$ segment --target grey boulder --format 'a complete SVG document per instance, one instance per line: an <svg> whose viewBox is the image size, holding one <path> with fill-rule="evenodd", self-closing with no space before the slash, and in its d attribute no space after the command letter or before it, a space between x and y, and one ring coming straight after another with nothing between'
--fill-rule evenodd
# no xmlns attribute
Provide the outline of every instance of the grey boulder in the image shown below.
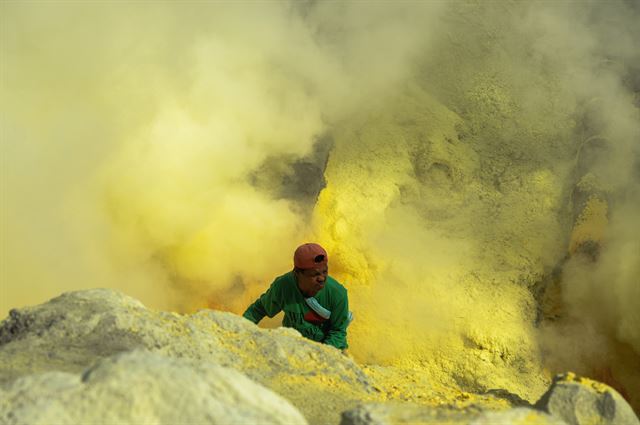
<svg viewBox="0 0 640 425"><path fill-rule="evenodd" d="M562 420L552 416L544 412L535 409L522 407L502 411L486 412L469 422L469 425L526 425L568 425Z"/></svg>
<svg viewBox="0 0 640 425"><path fill-rule="evenodd" d="M498 424L523 425L533 424L540 425L566 425L564 421L537 410L527 407L520 407L499 411L485 411L473 406L461 409L449 406L435 407L411 404L396 404L386 403L384 404L370 404L362 405L343 413L340 425L379 425L412 424L424 424L475 425L494 425Z"/></svg>
<svg viewBox="0 0 640 425"><path fill-rule="evenodd" d="M22 375L48 371L80 372L97 360L117 353L140 349L158 352L171 357L196 359L234 368L265 385L280 380L282 375L313 377L321 369L324 376L343 383L367 393L371 391L367 376L356 364L333 347L308 341L290 327L266 330L235 314L204 309L190 316L150 310L138 301L117 291L106 289L93 289L65 293L41 305L12 310L8 318L0 322L0 385Z"/></svg>
<svg viewBox="0 0 640 425"><path fill-rule="evenodd" d="M549 390L536 402L535 407L563 420L570 425L640 425L638 418L630 406L620 394L612 388L602 383L578 376L572 373L568 373L555 376Z"/></svg>
<svg viewBox="0 0 640 425"><path fill-rule="evenodd" d="M19 424L142 424L246 424L250 423L273 424L308 424L302 414L285 399L233 369L191 360L170 358L156 353L136 351L103 359L81 374L61 372L48 372L21 377L13 382L5 389L0 389L0 423L8 425Z"/></svg>
<svg viewBox="0 0 640 425"><path fill-rule="evenodd" d="M43 304L12 310L7 318L0 323L0 387L6 387L21 377L48 372L61 372L79 374L98 361L120 353L136 350L145 350L173 358L205 362L234 369L286 398L302 412L308 420L320 423L339 420L340 412L353 407L357 400L368 397L373 391L367 375L353 360L343 355L338 349L303 338L297 331L288 328L262 329L246 319L232 313L206 310L186 315L150 310L138 301L117 291L106 289L93 289L65 293Z"/></svg>

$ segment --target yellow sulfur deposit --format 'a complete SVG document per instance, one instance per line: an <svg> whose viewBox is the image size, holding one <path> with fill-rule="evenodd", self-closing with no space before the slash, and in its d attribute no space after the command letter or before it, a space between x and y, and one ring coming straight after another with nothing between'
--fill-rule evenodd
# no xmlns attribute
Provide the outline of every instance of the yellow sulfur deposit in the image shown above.
<svg viewBox="0 0 640 425"><path fill-rule="evenodd" d="M345 128L338 132L326 171L327 187L321 194L315 211L319 237L332 253L332 272L348 284L351 304L357 316L349 331L353 354L358 360L373 364L392 365L403 370L419 370L434 383L460 385L480 391L496 388L507 388L534 400L546 384L536 352L530 293L509 284L507 276L496 281L495 264L482 264L478 243L470 226L474 205L466 206L463 200L491 190L471 181L476 168L470 148L459 140L455 128L460 118L419 90L407 98L400 96L381 110L365 112L373 121L362 131ZM427 202L426 208L447 210L450 203L459 202L456 210L447 211L447 217L420 215L417 202ZM428 186L432 178L444 178L450 189L446 194ZM397 116L416 121L415 127L405 129L394 120ZM481 276L494 275L494 280L488 288ZM423 198L418 191L431 191L433 197ZM551 190L544 187L528 196ZM512 379L519 375L523 386ZM425 151L430 155L418 156L416 152ZM413 109L395 105L411 104Z"/></svg>
<svg viewBox="0 0 640 425"><path fill-rule="evenodd" d="M600 242L604 237L608 222L607 217L608 206L606 202L592 195L588 200L578 219L578 221L574 227L572 232L570 246L570 252L574 253L579 246L589 241Z"/></svg>
<svg viewBox="0 0 640 425"><path fill-rule="evenodd" d="M605 385L600 382L596 381L583 377L581 377L572 372L568 372L563 376L565 380L572 382L577 382L584 385L587 385L598 392L601 393L608 391L609 387Z"/></svg>

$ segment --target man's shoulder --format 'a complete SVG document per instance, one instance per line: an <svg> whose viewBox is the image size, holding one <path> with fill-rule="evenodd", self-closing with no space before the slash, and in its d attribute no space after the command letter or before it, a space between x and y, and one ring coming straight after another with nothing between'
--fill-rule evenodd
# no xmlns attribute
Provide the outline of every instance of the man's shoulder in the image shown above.
<svg viewBox="0 0 640 425"><path fill-rule="evenodd" d="M293 278L293 271L289 271L277 277L276 276L275 281L289 280L292 280Z"/></svg>
<svg viewBox="0 0 640 425"><path fill-rule="evenodd" d="M272 284L272 286L276 286L280 287L283 286L287 287L291 285L291 283L292 283L296 282L293 276L293 271L289 271L289 272L283 274L275 278Z"/></svg>

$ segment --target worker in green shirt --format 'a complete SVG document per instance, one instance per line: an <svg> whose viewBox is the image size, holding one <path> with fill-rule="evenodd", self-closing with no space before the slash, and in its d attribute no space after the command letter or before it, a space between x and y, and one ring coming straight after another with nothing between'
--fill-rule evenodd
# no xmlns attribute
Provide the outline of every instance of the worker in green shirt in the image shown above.
<svg viewBox="0 0 640 425"><path fill-rule="evenodd" d="M341 284L328 275L328 254L319 244L307 243L298 247L294 254L294 267L292 271L276 278L267 291L263 294L244 312L243 317L257 324L264 316L273 317L284 309L283 326L296 329L306 338L333 346L343 351L348 347L346 335L347 328L353 317L349 310L347 291Z"/></svg>

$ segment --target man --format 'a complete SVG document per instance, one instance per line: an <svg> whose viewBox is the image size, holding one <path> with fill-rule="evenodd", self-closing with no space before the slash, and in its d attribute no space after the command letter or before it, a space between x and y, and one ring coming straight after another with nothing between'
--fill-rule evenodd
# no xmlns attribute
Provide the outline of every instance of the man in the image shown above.
<svg viewBox="0 0 640 425"><path fill-rule="evenodd" d="M257 324L264 316L272 317L284 309L283 326L295 328L306 338L333 346L344 351L348 346L346 338L346 329L352 319L348 306L347 290L338 282L328 275L328 257L326 252L319 244L307 243L298 247L294 254L294 270L276 278L267 291L263 294L244 312L243 317Z"/></svg>

